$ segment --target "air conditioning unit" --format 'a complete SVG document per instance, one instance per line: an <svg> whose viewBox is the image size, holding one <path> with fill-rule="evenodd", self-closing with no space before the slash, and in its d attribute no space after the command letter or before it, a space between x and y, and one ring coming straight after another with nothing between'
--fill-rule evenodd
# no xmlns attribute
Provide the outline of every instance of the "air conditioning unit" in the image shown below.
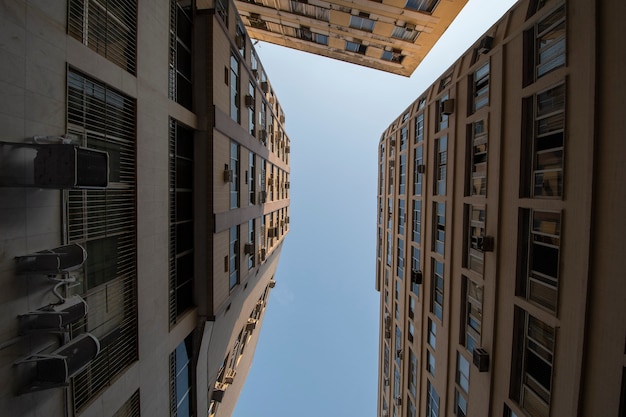
<svg viewBox="0 0 626 417"><path fill-rule="evenodd" d="M273 186L274 184L274 179L271 175L268 179L267 185L269 186Z"/></svg>
<svg viewBox="0 0 626 417"><path fill-rule="evenodd" d="M286 146L285 151L286 153L290 153L290 146Z"/></svg>
<svg viewBox="0 0 626 417"><path fill-rule="evenodd" d="M269 90L269 85L267 81L263 81L265 82L261 82L261 90L265 93L267 93Z"/></svg>
<svg viewBox="0 0 626 417"><path fill-rule="evenodd" d="M477 244L477 248L483 252L492 252L494 249L494 238L491 236L479 236L478 239Z"/></svg>
<svg viewBox="0 0 626 417"><path fill-rule="evenodd" d="M259 139L261 142L265 142L267 139L267 131L264 129L263 129L259 131Z"/></svg>
<svg viewBox="0 0 626 417"><path fill-rule="evenodd" d="M229 169L225 169L223 174L223 178L224 182L232 182L233 180L233 171Z"/></svg>
<svg viewBox="0 0 626 417"><path fill-rule="evenodd" d="M389 386L390 383L389 378L385 378L384 380L384 384L385 386Z"/></svg>
<svg viewBox="0 0 626 417"><path fill-rule="evenodd" d="M257 312L262 310L264 304L262 300L258 300L256 305L255 308Z"/></svg>
<svg viewBox="0 0 626 417"><path fill-rule="evenodd" d="M270 104L274 104L275 102L275 98L274 96L270 96L268 100L268 101Z"/></svg>
<svg viewBox="0 0 626 417"><path fill-rule="evenodd" d="M278 231L278 227L273 227L268 229L268 237L271 238L278 237L279 235Z"/></svg>
<svg viewBox="0 0 626 417"><path fill-rule="evenodd" d="M391 146L394 147L396 143L396 139L394 138L393 137L390 141Z"/></svg>
<svg viewBox="0 0 626 417"><path fill-rule="evenodd" d="M227 370L224 376L223 383L228 384L232 384L236 375L236 371L232 369L228 369L230 370Z"/></svg>
<svg viewBox="0 0 626 417"><path fill-rule="evenodd" d="M493 42L493 37L487 35L487 36L483 37L480 41L477 49L479 54L485 54L487 53L491 50Z"/></svg>
<svg viewBox="0 0 626 417"><path fill-rule="evenodd" d="M259 78L259 73L258 69L253 69L252 72L253 75L256 80L260 79Z"/></svg>
<svg viewBox="0 0 626 417"><path fill-rule="evenodd" d="M270 280L269 285L270 288L274 288L276 284L276 281L274 280Z"/></svg>
<svg viewBox="0 0 626 417"><path fill-rule="evenodd" d="M454 99L447 99L440 102L440 112L444 115L449 115L453 113L454 111L454 106L455 104Z"/></svg>
<svg viewBox="0 0 626 417"><path fill-rule="evenodd" d="M473 364L478 368L479 372L487 372L489 369L489 356L487 352L482 348L475 348L473 352Z"/></svg>
<svg viewBox="0 0 626 417"><path fill-rule="evenodd" d="M442 114L449 115L453 113L454 113L454 98L450 98L446 100L443 100L440 104L439 110Z"/></svg>
<svg viewBox="0 0 626 417"><path fill-rule="evenodd" d="M244 246L244 253L246 254L250 254L254 253L254 243L246 243Z"/></svg>
<svg viewBox="0 0 626 417"><path fill-rule="evenodd" d="M416 29L416 25L411 23L406 23L405 26L405 30L407 31L411 31L411 32L415 30Z"/></svg>
<svg viewBox="0 0 626 417"><path fill-rule="evenodd" d="M235 43L238 49L240 49L244 48L245 44L245 39L243 35L239 34L235 36Z"/></svg>
<svg viewBox="0 0 626 417"><path fill-rule="evenodd" d="M285 182L285 188L288 189L290 188L290 182Z"/></svg>
<svg viewBox="0 0 626 417"><path fill-rule="evenodd" d="M212 400L221 403L222 401L224 396L225 390L223 389L214 388L211 398Z"/></svg>
<svg viewBox="0 0 626 417"><path fill-rule="evenodd" d="M247 321L245 328L246 331L251 331L255 329L257 324L257 320L252 318L249 318Z"/></svg>
<svg viewBox="0 0 626 417"><path fill-rule="evenodd" d="M423 281L423 274L421 270L412 270L411 273L411 282L414 284L421 285Z"/></svg>
<svg viewBox="0 0 626 417"><path fill-rule="evenodd" d="M266 202L267 196L267 192L265 191L260 191L259 194L259 201L262 205L263 204Z"/></svg>
<svg viewBox="0 0 626 417"><path fill-rule="evenodd" d="M259 252L259 254L260 262L261 262L265 261L266 257L266 250L265 248L261 248Z"/></svg>
<svg viewBox="0 0 626 417"><path fill-rule="evenodd" d="M400 397L396 397L395 400L396 406L400 407L402 404L402 398Z"/></svg>
<svg viewBox="0 0 626 417"><path fill-rule="evenodd" d="M285 117L286 116L282 115L280 117L280 122L284 124L285 122Z"/></svg>
<svg viewBox="0 0 626 417"><path fill-rule="evenodd" d="M395 160L390 160L389 163L389 165L392 169L395 165Z"/></svg>
<svg viewBox="0 0 626 417"><path fill-rule="evenodd" d="M255 103L255 98L251 95L246 95L245 98L245 105L248 107L253 107Z"/></svg>
<svg viewBox="0 0 626 417"><path fill-rule="evenodd" d="M423 164L419 164L417 167L417 172L421 174L424 174L426 171L426 166Z"/></svg>

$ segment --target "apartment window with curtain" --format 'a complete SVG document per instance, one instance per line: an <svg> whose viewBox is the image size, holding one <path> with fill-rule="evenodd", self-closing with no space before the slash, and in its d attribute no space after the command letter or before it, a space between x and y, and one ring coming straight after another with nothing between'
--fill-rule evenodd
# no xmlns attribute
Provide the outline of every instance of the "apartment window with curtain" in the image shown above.
<svg viewBox="0 0 626 417"><path fill-rule="evenodd" d="M237 226L232 226L229 230L229 256L228 260L229 278L229 286L231 290L239 283L240 277L239 259L240 239L240 225L235 225Z"/></svg>
<svg viewBox="0 0 626 417"><path fill-rule="evenodd" d="M414 243L421 244L421 200L413 200L413 210L412 233L412 240Z"/></svg>
<svg viewBox="0 0 626 417"><path fill-rule="evenodd" d="M230 65L230 77L229 81L230 91L230 116L233 121L240 123L241 119L240 110L241 105L240 90L240 64L238 59L236 55L231 52Z"/></svg>
<svg viewBox="0 0 626 417"><path fill-rule="evenodd" d="M556 69L565 66L566 62L566 12L565 3L539 22L532 28L524 32L523 54L523 85L527 86L543 76Z"/></svg>
<svg viewBox="0 0 626 417"><path fill-rule="evenodd" d="M406 153L403 154L399 156L399 165L400 163L399 170L399 194L401 194L402 195L406 193L406 159Z"/></svg>
<svg viewBox="0 0 626 417"><path fill-rule="evenodd" d="M67 243L78 243L87 249L88 257L81 269L73 272L77 284L70 287L68 295L79 294L87 301L91 312L88 316L71 326L71 338L88 331L99 339L101 348L100 355L72 380L72 407L77 415L86 405L137 359L136 229L136 167L135 163L136 131L135 100L128 97L104 84L90 79L70 67L67 80L67 133L78 138L81 146L109 152L109 186L104 190L72 190L63 192Z"/></svg>
<svg viewBox="0 0 626 417"><path fill-rule="evenodd" d="M170 417L194 417L194 396L194 373L192 341L193 337L191 333L176 347L175 351L170 353Z"/></svg>
<svg viewBox="0 0 626 417"><path fill-rule="evenodd" d="M170 220L169 231L169 294L170 326L176 324L179 316L193 305L194 249L194 213L193 208L194 194L193 190L194 182L194 150L193 131L187 128L174 119L169 119L169 216Z"/></svg>
<svg viewBox="0 0 626 417"><path fill-rule="evenodd" d="M466 195L477 196L486 196L487 186L488 138L487 128L485 120L480 120L467 125L467 136L468 140L467 144L468 164L467 184L466 189Z"/></svg>
<svg viewBox="0 0 626 417"><path fill-rule="evenodd" d="M256 89L253 82L249 82L248 94L250 98L245 99L250 101L247 103L248 111L248 119L249 127L248 125L249 132L252 136L256 136Z"/></svg>
<svg viewBox="0 0 626 417"><path fill-rule="evenodd" d="M170 28L169 51L169 98L184 106L188 109L192 109L192 51L193 11L190 1L182 1L170 0Z"/></svg>
<svg viewBox="0 0 626 417"><path fill-rule="evenodd" d="M405 253L404 242L403 240L398 238L397 241L397 275L401 280L404 276L404 269Z"/></svg>
<svg viewBox="0 0 626 417"><path fill-rule="evenodd" d="M520 209L520 243L517 294L553 313L557 313L558 301L558 291L560 264L560 252L561 212Z"/></svg>
<svg viewBox="0 0 626 417"><path fill-rule="evenodd" d="M422 195L422 180L423 174L420 170L424 169L423 162L423 149L422 145L419 145L414 148L414 157L413 186L413 195L420 196Z"/></svg>
<svg viewBox="0 0 626 417"><path fill-rule="evenodd" d="M561 198L563 194L563 175L565 124L566 90L565 84L559 84L523 100L522 128L522 153L524 170L521 185L521 193L523 197L546 198Z"/></svg>
<svg viewBox="0 0 626 417"><path fill-rule="evenodd" d="M68 34L73 37L94 51L122 68L131 74L136 75L137 0L70 0L68 6Z"/></svg>
<svg viewBox="0 0 626 417"><path fill-rule="evenodd" d="M233 141L230 141L230 161L229 168L232 174L230 184L230 208L232 209L240 207L240 180L239 176L240 170L240 145Z"/></svg>
<svg viewBox="0 0 626 417"><path fill-rule="evenodd" d="M375 25L375 21L369 18L369 14L365 13L359 13L359 15L350 15L350 21L349 26L354 29L362 30L368 32L372 32Z"/></svg>
<svg viewBox="0 0 626 417"><path fill-rule="evenodd" d="M510 393L511 399L517 402L520 407L533 416L540 417L549 417L552 386L552 379L554 362L555 338L555 329L538 319L519 307L515 307L514 320L514 329L513 352L510 387Z"/></svg>

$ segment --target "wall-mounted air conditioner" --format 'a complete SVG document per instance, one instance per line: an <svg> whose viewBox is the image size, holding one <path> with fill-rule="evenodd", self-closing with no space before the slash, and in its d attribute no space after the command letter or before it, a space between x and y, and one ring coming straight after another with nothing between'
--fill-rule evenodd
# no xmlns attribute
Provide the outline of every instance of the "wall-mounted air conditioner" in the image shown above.
<svg viewBox="0 0 626 417"><path fill-rule="evenodd" d="M242 49L245 45L245 38L243 35L239 34L235 36L235 43L238 49Z"/></svg>
<svg viewBox="0 0 626 417"><path fill-rule="evenodd" d="M254 243L246 243L244 246L244 253L246 254L250 254L254 253Z"/></svg>
<svg viewBox="0 0 626 417"><path fill-rule="evenodd" d="M421 164L417 165L417 172L421 174L424 174L426 171L426 166L424 164Z"/></svg>
<svg viewBox="0 0 626 417"><path fill-rule="evenodd" d="M274 288L276 284L276 281L274 280L270 280L269 285L270 288Z"/></svg>
<svg viewBox="0 0 626 417"><path fill-rule="evenodd" d="M246 331L251 331L255 329L257 324L257 320L252 318L249 318L247 321L245 328Z"/></svg>
<svg viewBox="0 0 626 417"><path fill-rule="evenodd" d="M229 169L225 169L223 173L223 178L224 182L232 182L233 180L233 171Z"/></svg>
<svg viewBox="0 0 626 417"><path fill-rule="evenodd" d="M414 284L421 285L423 281L423 274L421 270L417 270L413 269L411 272L411 282Z"/></svg>
<svg viewBox="0 0 626 417"><path fill-rule="evenodd" d="M487 372L489 369L489 355L485 349L481 348L475 348L473 352L473 364L478 368L479 372Z"/></svg>
<svg viewBox="0 0 626 417"><path fill-rule="evenodd" d="M234 369L230 369L226 371L224 376L223 383L228 384L232 384L236 375L236 371Z"/></svg>
<svg viewBox="0 0 626 417"><path fill-rule="evenodd" d="M263 81L265 82L261 82L261 90L265 93L267 93L269 90L269 85L267 81Z"/></svg>
<svg viewBox="0 0 626 417"><path fill-rule="evenodd" d="M447 99L440 102L440 112L444 115L449 115L453 113L454 111L454 107L455 103L454 99Z"/></svg>
<svg viewBox="0 0 626 417"><path fill-rule="evenodd" d="M245 98L245 104L246 106L251 108L254 106L255 102L255 98L251 95L246 95Z"/></svg>
<svg viewBox="0 0 626 417"><path fill-rule="evenodd" d="M479 236L478 239L477 244L477 248L483 252L492 252L494 249L494 238L491 236Z"/></svg>

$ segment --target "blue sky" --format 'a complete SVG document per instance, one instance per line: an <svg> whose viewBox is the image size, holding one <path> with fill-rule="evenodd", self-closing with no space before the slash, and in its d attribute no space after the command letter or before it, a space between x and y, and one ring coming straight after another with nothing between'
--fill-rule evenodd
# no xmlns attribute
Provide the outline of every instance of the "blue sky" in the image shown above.
<svg viewBox="0 0 626 417"><path fill-rule="evenodd" d="M470 0L459 16L410 78L402 77L265 43L256 44L256 49L286 115L286 129L291 142L291 183L290 230L283 248L276 278L277 284L271 293L252 368L232 417L361 417L376 416L378 348L378 293L375 288L377 145L383 130L429 86L500 17L512 6L514 0Z"/></svg>

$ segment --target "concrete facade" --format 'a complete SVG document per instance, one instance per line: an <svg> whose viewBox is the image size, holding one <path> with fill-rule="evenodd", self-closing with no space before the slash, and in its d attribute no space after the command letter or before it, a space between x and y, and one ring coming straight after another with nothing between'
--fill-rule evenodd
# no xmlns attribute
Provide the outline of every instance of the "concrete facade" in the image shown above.
<svg viewBox="0 0 626 417"><path fill-rule="evenodd" d="M37 2L14 0L0 5L0 67L0 118L4 131L0 142L11 144L30 144L37 135L41 144L59 143L62 137L81 147L105 148L109 154L109 184L106 190L67 190L0 186L0 281L5 287L0 303L4 318L0 331L0 405L7 415L34 416L111 416L230 415L250 367L285 235L289 232L289 172L290 140L285 131L285 116L249 40L236 41L235 27L242 26L233 4L229 15L217 15L214 9L173 1L81 2ZM38 332L22 336L19 316L60 301L51 291L56 282L44 275L17 275L16 257L73 243L81 244L88 252L86 264L71 273L76 282L61 283L61 297L80 295L90 307L87 316L60 333ZM32 354L52 352L87 331L100 340L100 354L66 386L17 395L35 377L34 363L14 363ZM3 144L3 163L13 157Z"/></svg>
<svg viewBox="0 0 626 417"><path fill-rule="evenodd" d="M548 0L544 2L521 0L387 128L379 143L379 170L376 286L381 298L378 416L598 416L621 415L625 412L624 331L625 326L624 241L625 222L620 214L626 206L624 144L619 138L623 121L617 114L625 89L616 77L626 67L626 55L618 41L625 32L620 20L625 10L619 2Z"/></svg>
<svg viewBox="0 0 626 417"><path fill-rule="evenodd" d="M409 77L467 2L467 0L440 1L436 0L389 0L373 1L367 0L345 1L292 0L270 1L245 1L237 0L236 4L250 35L256 39L344 61Z"/></svg>

